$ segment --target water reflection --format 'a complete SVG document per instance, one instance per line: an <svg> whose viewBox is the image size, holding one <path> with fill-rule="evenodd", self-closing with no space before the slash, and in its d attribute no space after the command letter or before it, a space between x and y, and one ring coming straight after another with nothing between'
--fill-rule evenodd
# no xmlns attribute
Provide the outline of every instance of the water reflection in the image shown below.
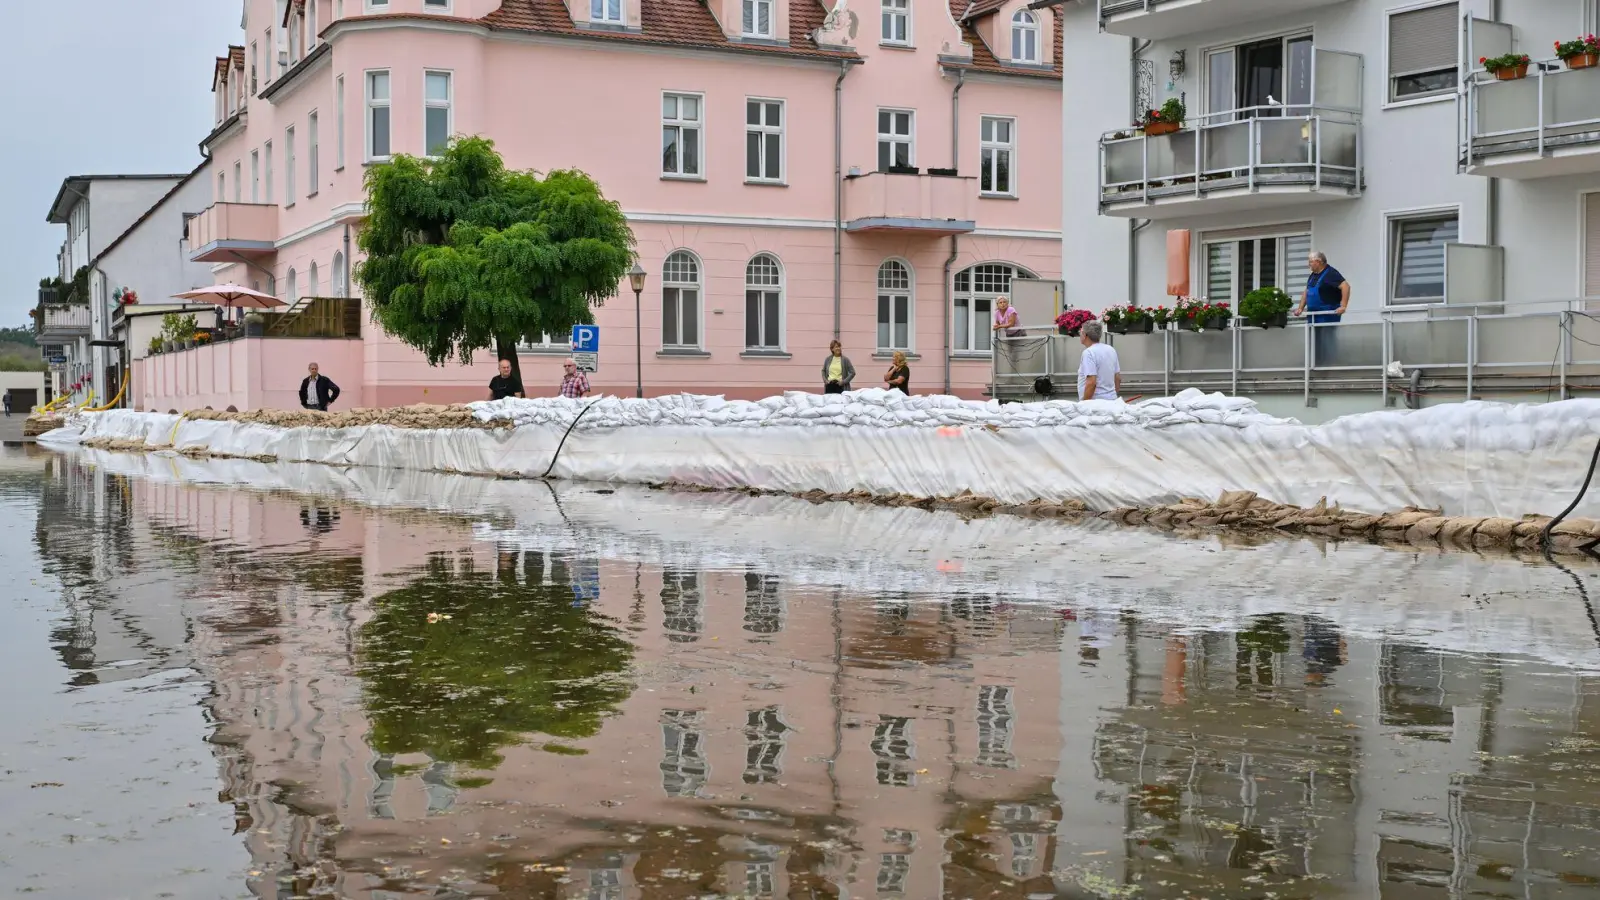
<svg viewBox="0 0 1600 900"><path fill-rule="evenodd" d="M184 462L189 478L108 475L117 457L66 458L39 482L41 551L62 586L63 618L72 621L84 595L131 617L150 605L128 583L166 592L185 622L168 654L187 654L208 681L217 760L256 896L620 898L691 897L1572 897L1600 890L1600 680L1588 670L1513 654L1499 645L1570 662L1588 651L1566 575L1503 560L1285 542L1243 548L1047 523L949 523L953 517L886 518L890 511L559 487L562 506L521 485L434 476L425 496L343 482L318 493L262 493L222 484L231 469ZM966 535L968 554L936 576L908 570L928 534L947 528ZM1044 577L1018 552L1052 536L1054 561L1081 567L1078 578ZM906 534L900 557L837 545L839 534ZM1230 577L1304 583L1307 600L1269 586L1241 599ZM123 637L90 627L72 653L100 659ZM1415 609L1385 637L1364 609ZM1108 582L1122 557L1165 562ZM1391 581L1389 594L1351 586L1377 572ZM782 546L756 549L762 534L783 534Z"/></svg>

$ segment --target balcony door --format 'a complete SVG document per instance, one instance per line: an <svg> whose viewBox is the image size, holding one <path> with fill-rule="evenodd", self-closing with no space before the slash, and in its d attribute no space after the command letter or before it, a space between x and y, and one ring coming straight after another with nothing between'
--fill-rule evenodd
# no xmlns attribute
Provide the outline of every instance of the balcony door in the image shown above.
<svg viewBox="0 0 1600 900"><path fill-rule="evenodd" d="M1254 42L1209 51L1207 63L1207 114L1217 114L1237 111L1236 118L1244 118L1285 115L1304 115L1312 100L1313 44L1309 34ZM1229 118L1217 115L1209 122L1214 124Z"/></svg>
<svg viewBox="0 0 1600 900"><path fill-rule="evenodd" d="M1245 229L1207 233L1201 236L1203 275L1206 298L1215 303L1228 303L1236 309L1239 301L1253 289L1278 286L1297 299L1304 290L1311 245L1309 222L1269 229Z"/></svg>

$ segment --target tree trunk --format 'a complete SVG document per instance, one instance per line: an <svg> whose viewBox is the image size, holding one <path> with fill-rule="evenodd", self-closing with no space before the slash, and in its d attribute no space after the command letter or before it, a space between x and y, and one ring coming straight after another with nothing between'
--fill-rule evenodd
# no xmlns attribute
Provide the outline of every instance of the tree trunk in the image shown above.
<svg viewBox="0 0 1600 900"><path fill-rule="evenodd" d="M508 360L511 365L512 375L520 381L521 379L520 362L515 341L498 338L496 340L497 360Z"/></svg>

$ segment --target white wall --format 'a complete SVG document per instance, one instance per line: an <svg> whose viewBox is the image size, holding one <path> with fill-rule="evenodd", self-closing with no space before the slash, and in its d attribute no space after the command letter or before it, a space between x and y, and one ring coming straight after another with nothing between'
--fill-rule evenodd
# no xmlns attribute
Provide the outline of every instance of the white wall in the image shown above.
<svg viewBox="0 0 1600 900"><path fill-rule="evenodd" d="M1311 220L1313 244L1353 283L1352 312L1374 312L1385 305L1387 213L1424 208L1458 208L1462 242L1485 243L1488 237L1489 178L1456 172L1457 112L1454 97L1386 108L1385 11L1403 5L1401 0L1351 0L1296 15L1264 19L1245 27L1154 42L1142 54L1156 65L1152 107L1182 93L1192 116L1204 112L1202 84L1206 48L1262 38L1309 27L1319 48L1364 54L1363 134L1367 187L1362 197L1264 211L1163 220L1145 227L1137 240L1138 300L1145 305L1166 302L1165 240L1168 229L1183 229L1201 231ZM1131 39L1099 32L1093 2L1064 4L1066 84L1094 84L1094 90L1065 90L1063 163L1066 169L1063 269L1069 303L1095 310L1127 298L1128 219L1098 215L1099 136L1132 122ZM1600 176L1502 182L1498 243L1506 247L1506 285L1513 300L1570 298L1581 294L1579 214L1580 190L1600 190ZM1590 17L1584 3L1537 0L1502 0L1501 20L1514 24L1516 49L1537 58L1550 57L1553 40L1576 36ZM1168 62L1179 48L1186 52L1186 74L1168 91ZM1285 287L1296 295L1304 290L1303 261L1290 261ZM1462 0L1461 9L1488 18L1491 0ZM1194 293L1202 292L1197 259L1191 265Z"/></svg>

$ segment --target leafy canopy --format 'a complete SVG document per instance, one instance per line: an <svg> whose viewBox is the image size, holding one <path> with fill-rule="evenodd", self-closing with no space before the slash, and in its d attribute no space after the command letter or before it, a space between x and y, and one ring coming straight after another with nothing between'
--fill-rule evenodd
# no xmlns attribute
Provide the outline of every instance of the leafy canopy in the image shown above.
<svg viewBox="0 0 1600 900"><path fill-rule="evenodd" d="M633 260L634 238L618 205L604 198L598 185L580 170L557 170L544 174L507 170L492 141L479 137L458 137L435 160L400 155L367 171L369 216L358 243L366 258L355 272L380 327L423 353L433 366L455 359L468 364L474 351L496 346L504 356L518 341L568 333L573 325L593 322L589 304L614 295Z"/></svg>

